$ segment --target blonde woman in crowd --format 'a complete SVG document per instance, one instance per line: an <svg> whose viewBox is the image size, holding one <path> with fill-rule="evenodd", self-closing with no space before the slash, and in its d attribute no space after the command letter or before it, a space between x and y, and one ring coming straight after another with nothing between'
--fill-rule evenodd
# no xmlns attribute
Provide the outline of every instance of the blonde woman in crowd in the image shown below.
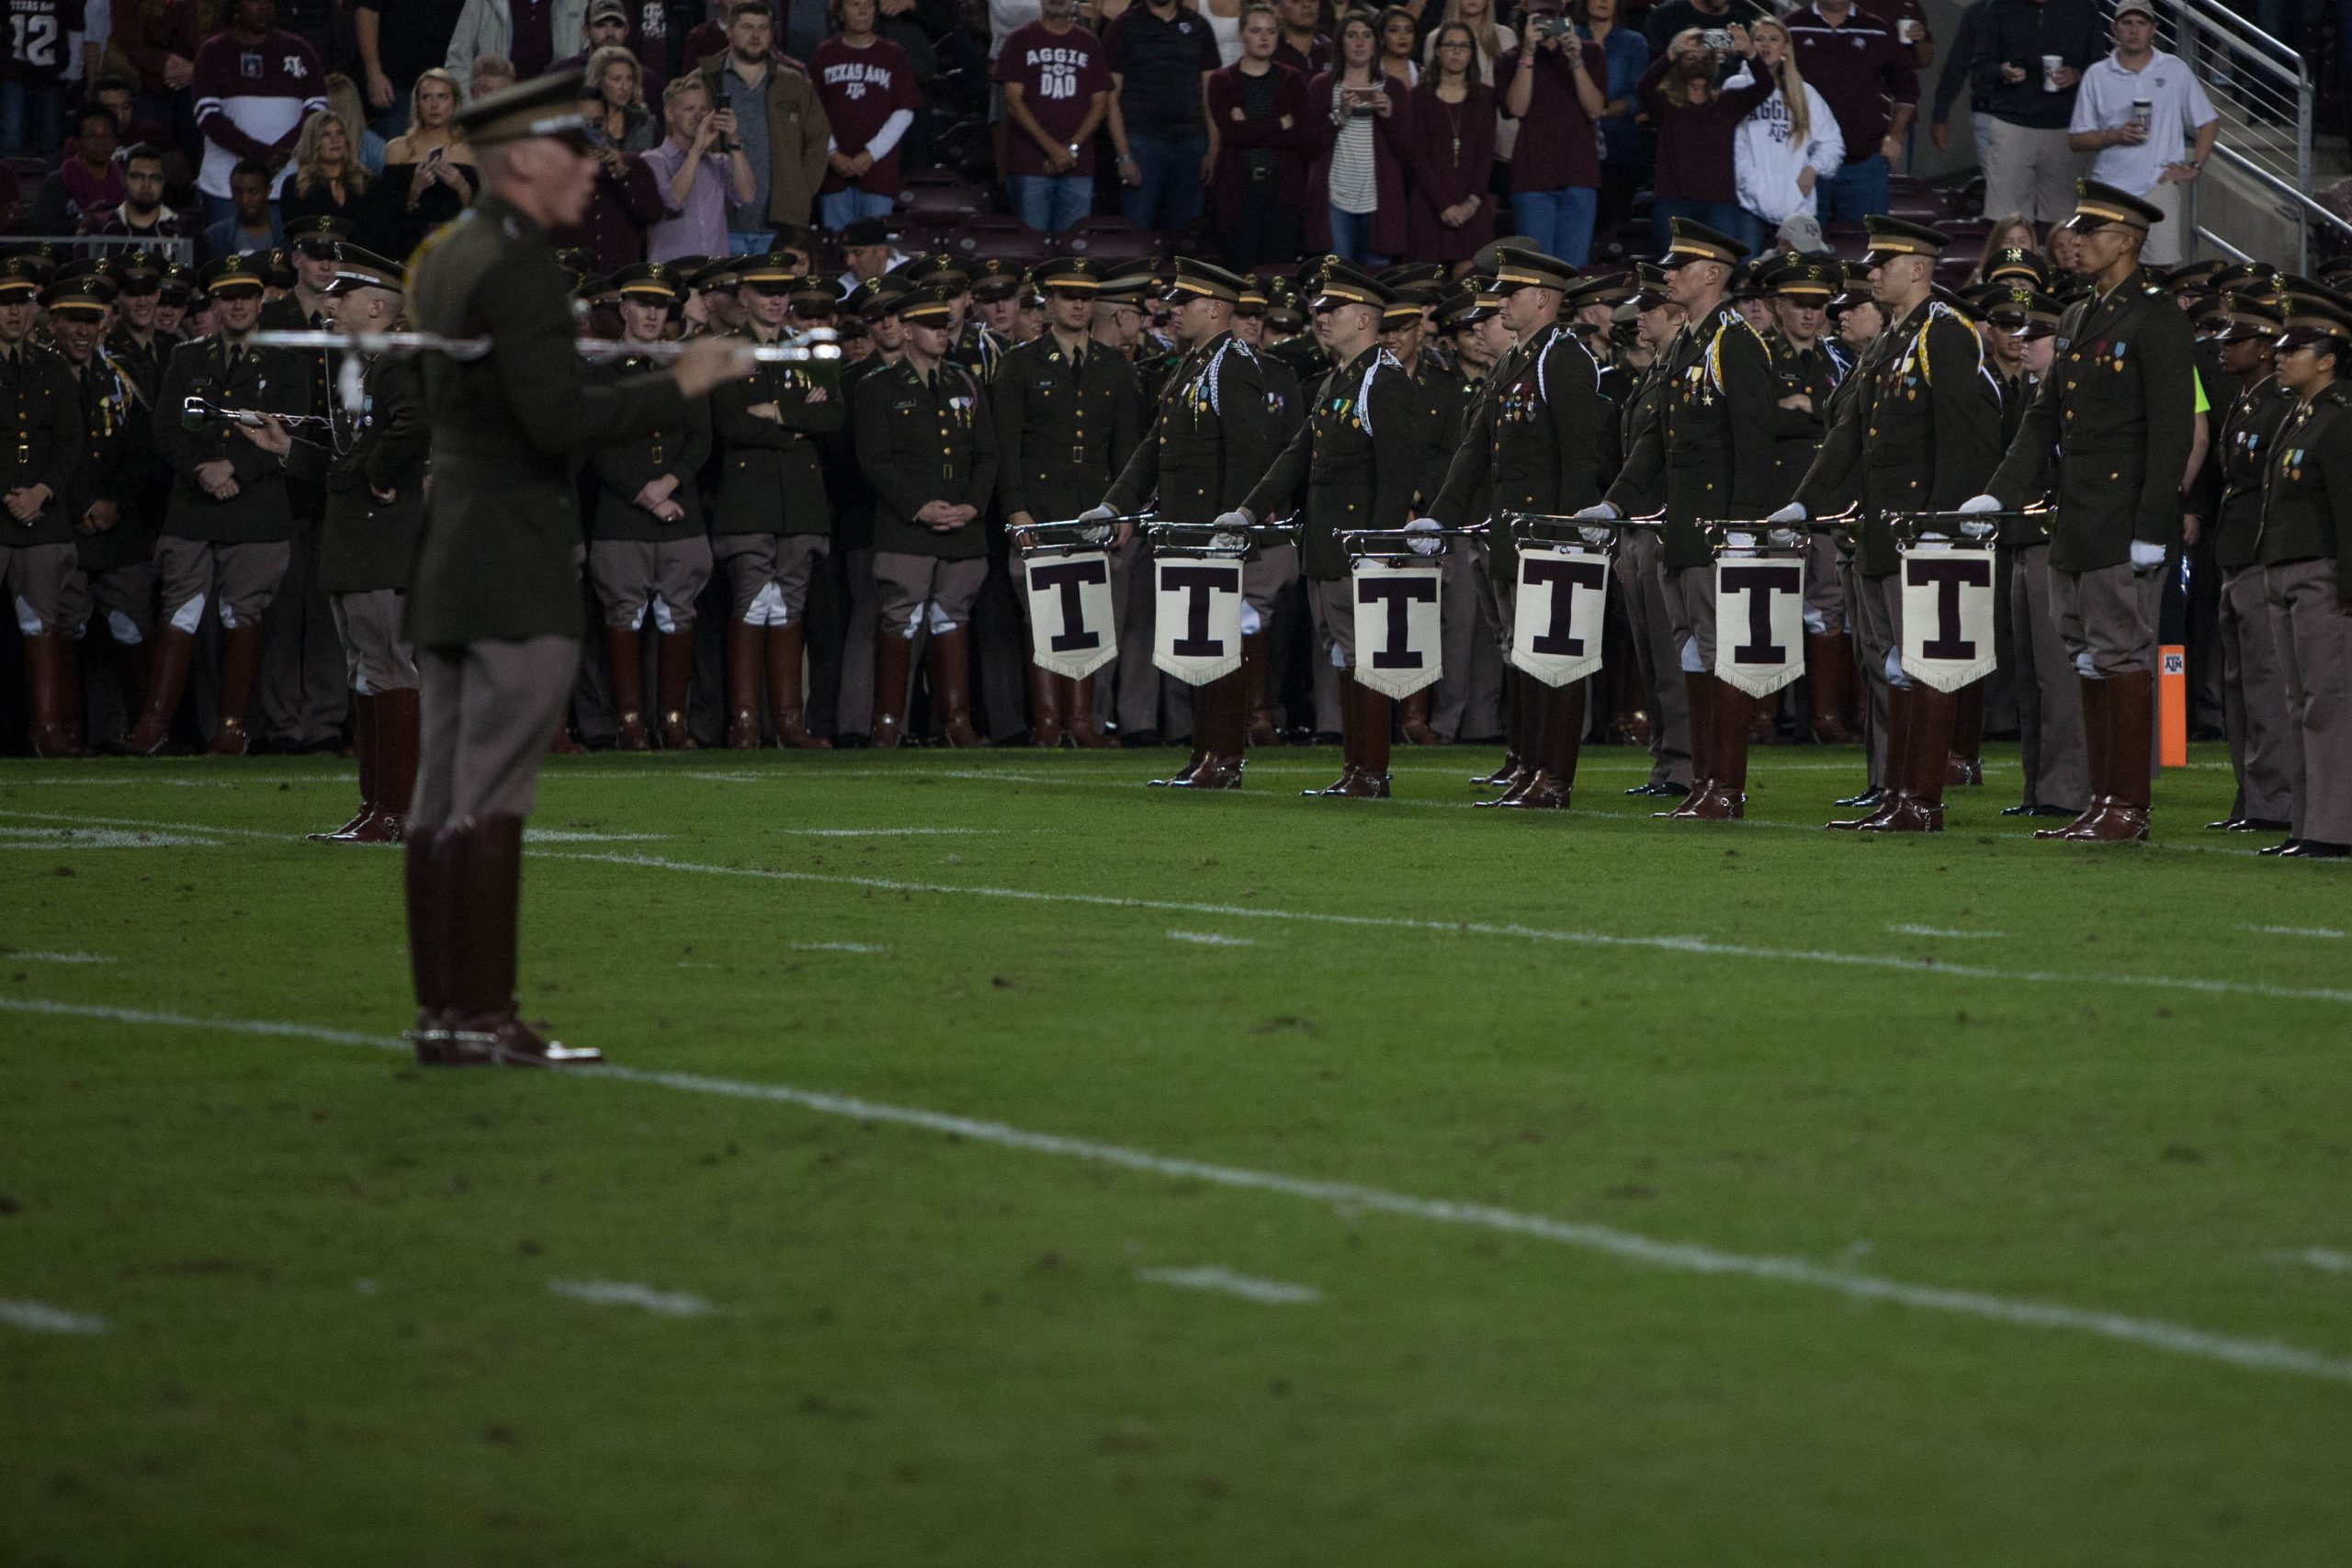
<svg viewBox="0 0 2352 1568"><path fill-rule="evenodd" d="M1770 234L1791 215L1815 212L1815 185L1842 169L1846 149L1833 111L1818 92L1803 82L1786 28L1778 19L1758 18L1749 29L1755 49L1747 69L1760 81L1771 81L1775 89L1741 121L1734 139L1735 180L1739 204L1759 223L1759 233Z"/></svg>
<svg viewBox="0 0 2352 1568"><path fill-rule="evenodd" d="M471 200L481 184L473 153L455 118L459 104L459 85L451 72L436 67L422 72L411 91L411 128L387 146L379 228L393 246L390 254L408 255L434 229L456 217Z"/></svg>

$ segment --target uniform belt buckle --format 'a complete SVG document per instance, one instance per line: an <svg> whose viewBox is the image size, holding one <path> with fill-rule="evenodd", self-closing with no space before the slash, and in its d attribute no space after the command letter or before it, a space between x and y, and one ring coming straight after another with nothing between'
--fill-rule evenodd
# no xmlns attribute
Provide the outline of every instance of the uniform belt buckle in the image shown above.
<svg viewBox="0 0 2352 1568"><path fill-rule="evenodd" d="M1074 464L1082 465L1086 462L1086 450L1082 445L1074 445L1071 449L1071 460Z"/></svg>

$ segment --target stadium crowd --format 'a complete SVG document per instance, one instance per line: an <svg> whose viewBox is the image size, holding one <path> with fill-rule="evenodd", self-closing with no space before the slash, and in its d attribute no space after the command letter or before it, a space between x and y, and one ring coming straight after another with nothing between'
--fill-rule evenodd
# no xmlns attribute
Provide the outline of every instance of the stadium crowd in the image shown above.
<svg viewBox="0 0 2352 1568"><path fill-rule="evenodd" d="M1677 299L1694 235L1772 377L1770 480L1741 477L1742 517L1800 499L1841 393L1915 310L1964 337L2005 445L2025 428L2071 307L2098 308L2123 275L2083 256L2082 177L2134 215L2133 288L2160 294L2194 331L2199 413L2157 558L2130 558L2169 639L2189 643L2198 727L2229 736L2243 784L2234 826L2300 830L2304 728L2346 723L2265 589L2267 418L2290 403L2269 361L2297 300L2337 310L2333 264L2307 281L2259 265L2165 265L2219 117L2135 0L2103 20L2086 0L1977 0L1935 89L1934 135L1966 95L1994 218L1965 218L1900 170L1936 44L1915 0L1882 12L1829 0L1779 15L1751 0L1529 1L1509 17L1480 0L1334 15L1321 4L990 4L985 41L943 0L833 0L821 17L767 0L382 0L141 4L31 0L56 17L52 80L0 79L0 145L60 161L28 204L39 239L0 260L0 362L17 429L6 558L33 750L356 750L368 805L347 832L391 837L414 756L414 679L397 603L427 508L418 369L403 358L244 346L255 328L399 325L403 267L479 191L458 111L516 79L576 69L596 186L582 221L552 236L611 375L681 335L841 333L841 373L777 365L695 401L682 427L598 454L580 473L582 614L595 626L556 747L1152 744L1192 737L1201 763L1225 709L1152 667L1148 545L1129 536L1114 547L1119 657L1076 683L1031 666L1018 538L1123 492L1168 437L1170 398L1214 395L1221 346L1271 412L1258 515L1311 510L1313 412L1348 390L1325 378L1366 354L1403 375L1416 471L1365 525L1479 509L1449 491L1449 457L1476 442L1510 371L1571 349L1594 378L1591 495L1673 510L1672 484L1637 461L1674 354L1713 319L1704 290ZM1358 707L1350 634L1316 594L1345 564L1310 538L1257 552L1239 691L1249 745L1316 738L1508 740L1502 799L1565 805L1543 761L1583 736L1649 746L1653 793L1703 804L1732 745L1713 695L1686 682L1696 630L1668 567L1628 543L1610 584L1609 660L1571 721L1510 664L1508 542L1446 547L1446 677L1395 711ZM1860 528L1810 547L1804 682L1739 717L1739 740L1871 740L1867 807L1975 780L1985 733L2025 741L2024 812L2087 819L2147 743L2110 745L2104 683L2046 585L2048 538L2003 525L1997 671L1943 715L1930 785L1874 589L1894 570L1893 543ZM1333 341L1332 299L1374 313L1370 339ZM1924 264L1892 296L1879 275L1893 255ZM272 416L256 423L188 413L190 401ZM1227 308L1205 340L1191 298ZM2295 840L2352 840L2334 819Z"/></svg>

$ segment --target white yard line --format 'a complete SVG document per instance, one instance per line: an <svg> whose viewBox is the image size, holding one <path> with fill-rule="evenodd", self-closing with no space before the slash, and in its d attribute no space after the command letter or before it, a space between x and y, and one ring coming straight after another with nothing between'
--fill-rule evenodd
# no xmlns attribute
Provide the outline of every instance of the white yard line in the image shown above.
<svg viewBox="0 0 2352 1568"><path fill-rule="evenodd" d="M681 1292L664 1292L640 1283L624 1281L549 1280L546 1287L549 1293L588 1304L633 1306L666 1317L696 1317L718 1314L721 1310L701 1296Z"/></svg>
<svg viewBox="0 0 2352 1568"><path fill-rule="evenodd" d="M2326 928L2312 928L2270 925L2242 924L2239 929L2245 931L2259 934L2327 940L2343 940L2347 934L2344 931Z"/></svg>
<svg viewBox="0 0 2352 1568"><path fill-rule="evenodd" d="M2352 1004L2352 988L2300 987L2186 976L2005 969L1892 953L1772 947L1680 935L1641 935L1475 921L1360 915L1103 895L922 882L850 874L789 871L681 861L642 854L550 852L537 857L689 874L1025 902L1140 910L1192 916L1461 935L1510 937L1562 944L1668 952L1702 956L1889 970L1914 974L2019 983L2170 990Z"/></svg>
<svg viewBox="0 0 2352 1568"><path fill-rule="evenodd" d="M1169 940L1213 947L1247 947L1255 945L1254 939L1238 937L1214 932L1202 932L1170 929L1165 933Z"/></svg>
<svg viewBox="0 0 2352 1568"><path fill-rule="evenodd" d="M1999 931L1944 929L1908 923L1891 923L1886 928L1889 931L1897 934L1939 939L1969 940L2004 938L2007 933Z"/></svg>
<svg viewBox="0 0 2352 1568"><path fill-rule="evenodd" d="M1311 1287L1241 1275L1216 1265L1182 1269L1138 1269L1135 1276L1141 1281L1228 1294L1263 1304L1311 1304L1321 1300L1321 1292Z"/></svg>
<svg viewBox="0 0 2352 1568"><path fill-rule="evenodd" d="M1158 1177L1304 1200L1347 1213L1377 1213L1447 1225L1523 1236L1651 1267L1713 1277L1744 1278L1814 1290L1846 1298L2024 1326L2070 1331L2254 1371L2273 1371L2352 1385L2352 1359L2120 1314L1883 1279L1799 1258L1738 1253L1490 1206L1424 1198L1343 1182L1313 1179L1172 1157L1087 1139L1027 1131L1008 1124L780 1085L606 1066L573 1075L730 1099L786 1104L818 1113L933 1132L972 1142L1083 1161ZM407 1048L398 1038L282 1021L215 1018L0 996L0 1011L141 1025L311 1040L400 1051Z"/></svg>
<svg viewBox="0 0 2352 1568"><path fill-rule="evenodd" d="M2301 1250L2270 1254L2273 1260L2296 1263L2320 1271L2336 1274L2352 1274L2352 1254L2324 1248L2306 1248Z"/></svg>
<svg viewBox="0 0 2352 1568"><path fill-rule="evenodd" d="M0 963L35 963L76 965L108 964L117 962L114 957L78 952L57 953L52 952L17 951L0 949Z"/></svg>
<svg viewBox="0 0 2352 1568"><path fill-rule="evenodd" d="M836 828L812 829L775 829L763 826L762 831L777 832L791 836L826 838L915 837L948 836L982 836L998 834L1001 829L989 828L926 827Z"/></svg>
<svg viewBox="0 0 2352 1568"><path fill-rule="evenodd" d="M828 941L824 942L797 942L788 944L791 951L819 953L839 953L867 955L886 953L888 950L885 945L844 941Z"/></svg>
<svg viewBox="0 0 2352 1568"><path fill-rule="evenodd" d="M104 1318L73 1312L43 1303L27 1300L0 1300L0 1323L26 1331L75 1335L92 1335L105 1333L109 1325Z"/></svg>

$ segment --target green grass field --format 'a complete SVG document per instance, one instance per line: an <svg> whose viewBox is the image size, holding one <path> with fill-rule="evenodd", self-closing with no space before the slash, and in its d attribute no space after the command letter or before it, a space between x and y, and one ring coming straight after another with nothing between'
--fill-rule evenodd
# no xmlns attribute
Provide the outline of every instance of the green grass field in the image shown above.
<svg viewBox="0 0 2352 1568"><path fill-rule="evenodd" d="M0 768L0 1562L10 1563L1116 1564L2338 1564L2352 1548L2352 875L2202 829L2230 792L2216 748L2158 784L2155 846L2109 851L2028 842L2006 751L1939 838L1857 842L1816 829L1856 776L1852 753L1779 747L1757 754L1749 822L1660 825L1616 792L1642 775L1631 750L1589 750L1573 815L1473 812L1465 775L1492 751L1399 751L1393 803L1302 802L1331 753L1261 752L1241 795L1187 798L1140 788L1166 754L935 753L582 758L546 773L524 893L526 1010L613 1059L602 1072L419 1071L396 1048L407 1010L398 853L303 843L350 812L349 763L182 761Z"/></svg>

